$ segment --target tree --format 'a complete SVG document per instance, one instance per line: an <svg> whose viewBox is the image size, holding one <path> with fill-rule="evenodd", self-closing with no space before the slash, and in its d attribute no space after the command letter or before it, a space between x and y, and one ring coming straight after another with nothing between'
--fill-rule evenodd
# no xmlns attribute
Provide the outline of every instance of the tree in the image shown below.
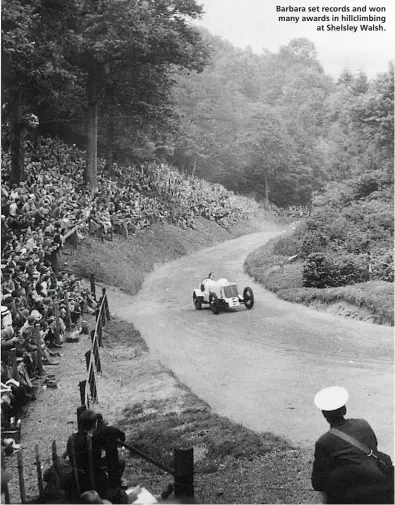
<svg viewBox="0 0 395 505"><path fill-rule="evenodd" d="M55 108L63 101L63 97L69 90L75 78L71 70L67 65L64 56L62 44L67 42L67 36L69 29L70 14L73 10L72 2L48 2L44 0L33 0L27 3L22 0L6 0L2 5L2 80L3 120L10 118L11 173L12 181L18 183L24 179L23 137L26 126L24 118L26 112L38 112L39 108L50 101Z"/></svg>
<svg viewBox="0 0 395 505"><path fill-rule="evenodd" d="M96 186L98 117L99 111L106 115L106 124L101 125L110 138L116 130L118 117L126 115L134 117L128 123L126 130L136 127L138 131L137 137L145 138L148 145L156 135L151 135L155 123L162 126L170 115L169 92L175 70L179 68L202 69L206 59L206 50L196 29L188 23L188 19L196 19L203 10L194 0L177 0L170 3L166 0L99 0L72 0L65 2L58 0L34 0L30 2L5 0L3 7L3 99L9 106L11 122L11 148L13 155L13 177L16 182L23 178L22 127L21 119L25 109L33 108L35 112L46 111L46 120L57 122L60 114L73 120L85 114L87 139L87 161L84 178L94 191ZM73 113L66 113L67 107Z"/></svg>
<svg viewBox="0 0 395 505"><path fill-rule="evenodd" d="M281 121L280 117L267 107L258 106L250 108L250 118L248 127L240 136L238 146L243 150L244 160L244 174L246 178L257 191L264 193L267 204L271 200L280 200L278 193L275 189L276 183L284 183L288 168L295 165L296 159L293 141L287 133ZM277 193L277 198L271 198Z"/></svg>
<svg viewBox="0 0 395 505"><path fill-rule="evenodd" d="M116 98L121 105L125 106L122 86L111 86L115 81L124 82L127 75L132 76L141 72L151 71L151 78L161 79L166 83L173 66L200 69L204 66L206 54L197 31L187 23L187 19L196 19L202 11L201 7L192 0L180 0L170 3L165 0L149 0L142 2L135 0L118 0L114 2L90 0L81 5L77 17L77 27L74 48L73 61L86 76L87 124L87 162L84 178L94 191L96 186L98 115L99 107L110 106L115 97L109 98L108 89L121 92Z"/></svg>
<svg viewBox="0 0 395 505"><path fill-rule="evenodd" d="M345 67L339 77L336 84L339 86L343 86L347 88L349 88L354 82L354 76L350 69L347 67Z"/></svg>

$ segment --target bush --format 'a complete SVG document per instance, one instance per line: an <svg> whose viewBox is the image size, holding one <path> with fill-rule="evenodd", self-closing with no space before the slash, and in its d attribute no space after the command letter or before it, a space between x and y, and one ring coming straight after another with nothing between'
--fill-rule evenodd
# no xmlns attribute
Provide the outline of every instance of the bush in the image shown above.
<svg viewBox="0 0 395 505"><path fill-rule="evenodd" d="M303 268L303 286L308 287L324 288L327 287L338 287L357 283L369 281L369 272L367 264L362 259L352 255L347 255L338 257L334 260L322 253L313 253L308 256Z"/></svg>
<svg viewBox="0 0 395 505"><path fill-rule="evenodd" d="M337 283L336 286L343 286L351 284L369 281L369 274L368 265L360 258L350 255L337 257L333 264L333 270L332 277L336 279Z"/></svg>
<svg viewBox="0 0 395 505"><path fill-rule="evenodd" d="M299 252L301 257L305 259L310 255L314 253L319 253L324 252L328 244L328 237L324 235L321 231L317 230L308 230L302 239Z"/></svg>
<svg viewBox="0 0 395 505"><path fill-rule="evenodd" d="M378 280L382 280L384 281L394 283L394 263L392 254L386 254L372 258L372 279Z"/></svg>
<svg viewBox="0 0 395 505"><path fill-rule="evenodd" d="M331 260L323 253L313 253L308 255L304 264L302 272L303 280L303 286L319 288L332 287L336 286L337 278L332 276L335 271L334 266Z"/></svg>

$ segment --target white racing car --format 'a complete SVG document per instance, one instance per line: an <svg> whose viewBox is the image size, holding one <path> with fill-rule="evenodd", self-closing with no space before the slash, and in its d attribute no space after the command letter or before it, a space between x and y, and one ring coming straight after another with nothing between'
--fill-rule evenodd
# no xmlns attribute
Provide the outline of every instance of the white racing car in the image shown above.
<svg viewBox="0 0 395 505"><path fill-rule="evenodd" d="M238 291L237 284L230 282L225 278L221 278L216 281L209 279L203 279L199 287L193 290L193 302L196 310L201 310L204 304L208 304L214 314L218 314L220 308L237 307L244 304L247 309L251 309L254 304L254 297L252 289L249 287L245 287L243 291L243 296L238 295Z"/></svg>

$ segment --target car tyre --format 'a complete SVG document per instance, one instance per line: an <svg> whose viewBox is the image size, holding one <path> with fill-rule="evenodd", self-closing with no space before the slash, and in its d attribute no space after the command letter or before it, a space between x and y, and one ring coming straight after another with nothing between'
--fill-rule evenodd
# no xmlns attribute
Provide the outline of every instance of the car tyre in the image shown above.
<svg viewBox="0 0 395 505"><path fill-rule="evenodd" d="M193 302L196 310L201 310L202 308L202 303L200 297L197 296L195 292L193 294Z"/></svg>
<svg viewBox="0 0 395 505"><path fill-rule="evenodd" d="M211 309L214 315L219 313L219 309L217 303L218 299L216 294L215 293L211 293L209 298L210 306Z"/></svg>
<svg viewBox="0 0 395 505"><path fill-rule="evenodd" d="M250 287L246 287L243 292L243 296L245 307L248 309L252 309L252 308L254 304L254 295L252 290Z"/></svg>

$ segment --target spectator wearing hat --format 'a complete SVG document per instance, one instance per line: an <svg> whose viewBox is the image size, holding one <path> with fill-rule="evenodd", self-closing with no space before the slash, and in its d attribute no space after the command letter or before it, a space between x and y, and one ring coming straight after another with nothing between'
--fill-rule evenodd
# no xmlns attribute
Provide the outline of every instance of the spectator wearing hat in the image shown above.
<svg viewBox="0 0 395 505"><path fill-rule="evenodd" d="M320 437L315 445L314 461L311 479L313 488L324 493L326 503L393 503L393 486L392 490L392 502L386 477L379 468L374 458L369 456L341 436L350 436L373 451L377 451L377 437L368 422L362 419L345 419L346 409L346 403L349 397L347 390L341 387L334 386L323 389L317 393L314 400L316 405L321 411L330 426L330 430Z"/></svg>
<svg viewBox="0 0 395 505"><path fill-rule="evenodd" d="M2 304L1 307L1 328L4 328L8 326L12 326L13 322L12 314L11 313L7 305ZM4 303L3 300L2 303Z"/></svg>
<svg viewBox="0 0 395 505"><path fill-rule="evenodd" d="M70 436L67 445L66 453L70 461L72 461L72 452L73 448L80 476L80 488L82 492L90 490L90 484L87 478L89 474L88 461L88 453L87 438L88 434L92 434L92 459L95 488L101 496L106 496L108 489L116 489L120 487L122 474L126 463L118 458L117 445L117 439L125 440L125 434L117 428L105 425L102 415L88 409L81 414L80 419L80 428L78 432ZM102 451L105 451L106 456L102 459Z"/></svg>
<svg viewBox="0 0 395 505"><path fill-rule="evenodd" d="M11 349L16 348L19 343L20 345L22 341L15 334L12 326L8 326L1 330L1 345L2 359L7 359L10 354Z"/></svg>

